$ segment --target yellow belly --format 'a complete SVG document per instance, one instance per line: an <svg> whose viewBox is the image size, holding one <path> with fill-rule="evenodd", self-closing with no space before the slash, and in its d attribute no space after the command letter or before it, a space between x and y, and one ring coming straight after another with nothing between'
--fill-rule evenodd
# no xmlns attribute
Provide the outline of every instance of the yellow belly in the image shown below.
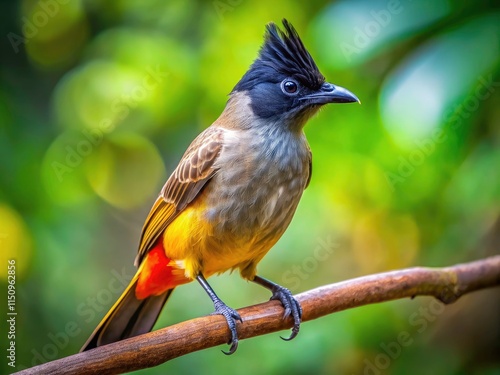
<svg viewBox="0 0 500 375"><path fill-rule="evenodd" d="M205 218L205 207L199 203L202 199L198 200L189 206L167 227L163 235L163 243L167 257L176 262L178 267L185 270L185 276L192 279L201 272L206 277L233 269L240 268L243 277L250 279L255 275L255 266L277 241L282 233L268 234L263 237L257 232L250 237L246 236L243 238L239 233L215 233L212 224Z"/></svg>

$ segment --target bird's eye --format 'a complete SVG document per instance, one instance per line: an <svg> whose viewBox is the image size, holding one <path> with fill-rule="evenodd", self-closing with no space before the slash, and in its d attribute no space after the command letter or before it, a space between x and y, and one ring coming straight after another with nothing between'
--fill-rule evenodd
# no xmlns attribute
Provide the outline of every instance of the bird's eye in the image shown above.
<svg viewBox="0 0 500 375"><path fill-rule="evenodd" d="M288 95L293 95L297 94L299 90L297 89L299 88L298 83L293 80L289 79L284 79L281 84L281 88L284 93Z"/></svg>

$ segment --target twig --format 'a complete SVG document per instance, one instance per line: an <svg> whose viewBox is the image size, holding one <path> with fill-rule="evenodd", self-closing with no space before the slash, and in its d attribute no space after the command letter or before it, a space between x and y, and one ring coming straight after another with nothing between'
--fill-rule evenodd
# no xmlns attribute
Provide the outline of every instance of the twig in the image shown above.
<svg viewBox="0 0 500 375"><path fill-rule="evenodd" d="M500 256L494 256L485 259L444 268L412 268L367 276L320 287L295 296L303 308L303 321L311 320L335 312L374 303L422 295L434 296L445 303L450 303L467 293L493 286L500 285ZM170 360L189 353L226 343L229 339L229 332L224 317L213 315L194 319L146 334L60 359L18 372L17 375L40 374L60 375L65 374L117 374L155 366ZM261 304L239 309L243 322L237 326L240 340L290 328L292 324L291 319L282 320L283 309L278 301L271 301Z"/></svg>

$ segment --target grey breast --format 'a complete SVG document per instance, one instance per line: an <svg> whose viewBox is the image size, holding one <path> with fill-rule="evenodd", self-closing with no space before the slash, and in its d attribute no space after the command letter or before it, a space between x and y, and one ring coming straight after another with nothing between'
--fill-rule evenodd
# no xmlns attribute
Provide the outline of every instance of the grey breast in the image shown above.
<svg viewBox="0 0 500 375"><path fill-rule="evenodd" d="M287 132L273 132L261 133L248 131L243 134L229 135L217 163L219 168L208 191L207 219L213 222L217 231L228 233L236 233L240 236L251 238L257 233L267 237L275 232L283 232L291 220L309 177L309 149L304 135Z"/></svg>

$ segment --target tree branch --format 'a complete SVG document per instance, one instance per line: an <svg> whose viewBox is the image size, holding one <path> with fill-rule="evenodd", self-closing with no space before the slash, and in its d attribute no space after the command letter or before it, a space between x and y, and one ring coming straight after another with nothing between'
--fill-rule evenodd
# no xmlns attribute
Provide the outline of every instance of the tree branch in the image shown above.
<svg viewBox="0 0 500 375"><path fill-rule="evenodd" d="M371 275L320 287L295 296L303 308L303 321L311 320L335 312L374 303L422 295L433 296L445 303L451 303L464 294L485 288L500 285L500 256L494 256L482 260L443 268L423 268L419 267ZM57 360L18 372L17 375L40 374L117 374L155 366L180 356L228 342L230 335L225 320L222 316L213 315L194 319L146 334ZM243 322L237 324L239 338L244 339L286 329L292 326L292 319L282 320L283 309L278 301L271 301L261 304L239 309Z"/></svg>

